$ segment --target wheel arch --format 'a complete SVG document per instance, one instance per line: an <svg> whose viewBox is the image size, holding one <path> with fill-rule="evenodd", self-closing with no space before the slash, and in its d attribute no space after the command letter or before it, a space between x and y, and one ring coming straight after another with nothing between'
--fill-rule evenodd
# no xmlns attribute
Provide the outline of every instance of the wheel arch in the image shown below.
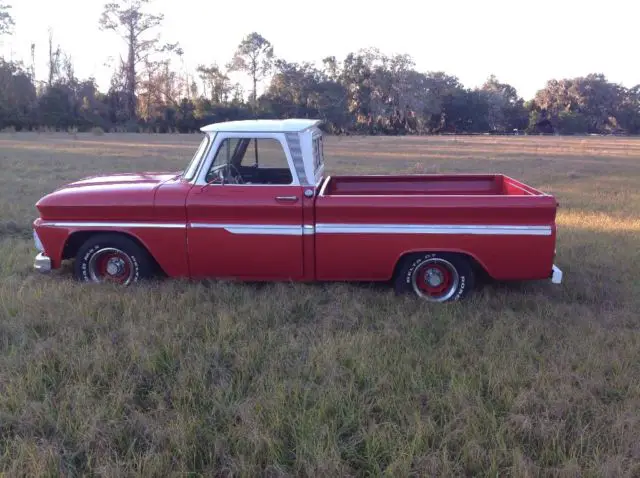
<svg viewBox="0 0 640 478"><path fill-rule="evenodd" d="M396 279L398 273L407 257L421 254L432 253L440 253L455 254L466 258L470 263L475 273L477 273L491 277L491 275L483 262L470 252L456 249L444 249L441 248L437 249L418 249L406 251L399 255L395 262L390 280Z"/></svg>
<svg viewBox="0 0 640 478"><path fill-rule="evenodd" d="M138 246L144 250L152 261L156 271L161 273L166 274L162 267L147 245L141 239L131 232L127 231L108 229L93 229L89 230L78 230L71 233L67 238L64 244L62 252L62 259L73 259L83 244L92 237L98 235L109 235L123 237L133 241Z"/></svg>

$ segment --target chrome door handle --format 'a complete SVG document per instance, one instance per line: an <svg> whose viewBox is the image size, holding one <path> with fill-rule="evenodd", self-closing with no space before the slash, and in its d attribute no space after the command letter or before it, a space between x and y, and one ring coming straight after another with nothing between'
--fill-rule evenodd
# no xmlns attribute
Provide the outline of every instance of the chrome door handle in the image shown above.
<svg viewBox="0 0 640 478"><path fill-rule="evenodd" d="M298 197L296 196L278 196L274 198L278 201L283 201L294 202L298 200Z"/></svg>

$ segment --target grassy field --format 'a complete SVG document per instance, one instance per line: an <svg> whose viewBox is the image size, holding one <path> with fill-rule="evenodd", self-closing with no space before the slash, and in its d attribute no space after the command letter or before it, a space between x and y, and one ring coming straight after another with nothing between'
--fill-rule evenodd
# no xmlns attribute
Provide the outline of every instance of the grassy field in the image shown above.
<svg viewBox="0 0 640 478"><path fill-rule="evenodd" d="M355 285L235 285L213 282L168 281L125 289L75 284L67 271L47 276L34 274L31 226L38 198L66 182L92 174L117 171L181 169L194 152L199 136L102 135L0 134L0 472L10 476L424 476L603 477L640 476L640 139L523 137L328 138L325 148L328 173L502 172L556 195L560 203L557 264L566 272L564 284L532 283L484 286L468 303L433 305L394 296L390 288Z"/></svg>

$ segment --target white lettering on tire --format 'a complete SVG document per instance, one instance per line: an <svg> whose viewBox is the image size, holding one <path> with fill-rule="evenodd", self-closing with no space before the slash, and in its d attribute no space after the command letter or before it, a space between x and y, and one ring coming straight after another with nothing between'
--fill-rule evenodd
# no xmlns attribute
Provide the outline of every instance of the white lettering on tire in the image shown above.
<svg viewBox="0 0 640 478"><path fill-rule="evenodd" d="M411 279L413 272L418 265L424 261L428 259L432 258L436 256L436 254L425 254L421 256L422 257L416 259L411 265L408 269L407 273L405 277L405 281L407 285L411 285Z"/></svg>

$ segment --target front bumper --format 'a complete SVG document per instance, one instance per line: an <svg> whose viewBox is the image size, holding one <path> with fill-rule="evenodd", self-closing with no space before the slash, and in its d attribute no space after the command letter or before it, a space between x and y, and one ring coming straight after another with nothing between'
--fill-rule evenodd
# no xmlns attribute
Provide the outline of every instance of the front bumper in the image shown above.
<svg viewBox="0 0 640 478"><path fill-rule="evenodd" d="M44 253L39 253L36 257L34 263L34 269L40 272L45 273L51 271L51 259L43 254Z"/></svg>
<svg viewBox="0 0 640 478"><path fill-rule="evenodd" d="M554 264L552 269L551 282L555 284L559 284L562 282L563 274L562 270L561 270Z"/></svg>

